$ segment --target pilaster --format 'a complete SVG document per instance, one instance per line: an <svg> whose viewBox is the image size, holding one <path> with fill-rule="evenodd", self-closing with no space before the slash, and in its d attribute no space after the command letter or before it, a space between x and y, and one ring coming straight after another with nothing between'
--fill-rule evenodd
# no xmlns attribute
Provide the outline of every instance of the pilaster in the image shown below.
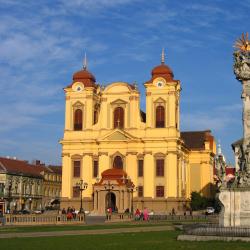
<svg viewBox="0 0 250 250"><path fill-rule="evenodd" d="M137 166L137 153L135 152L128 152L126 158L126 168L125 172L126 171L128 175L131 179L135 186L139 185L138 184Z"/></svg>
<svg viewBox="0 0 250 250"><path fill-rule="evenodd" d="M83 181L88 183L88 188L84 191L83 192L83 197L92 197L92 177L93 163L92 156L89 154L85 154L84 156L83 154L82 164L81 179L82 177Z"/></svg>
<svg viewBox="0 0 250 250"><path fill-rule="evenodd" d="M173 152L170 152L167 156L167 174L166 179L167 177L167 192L166 192L168 197L177 197L177 153Z"/></svg>
<svg viewBox="0 0 250 250"><path fill-rule="evenodd" d="M155 197L155 167L154 158L152 154L153 153L146 153L144 159L144 197L148 197L153 198Z"/></svg>
<svg viewBox="0 0 250 250"><path fill-rule="evenodd" d="M68 198L72 198L72 172L71 159L69 154L62 153L62 173L63 171L62 180L62 196L63 198L67 197Z"/></svg>
<svg viewBox="0 0 250 250"><path fill-rule="evenodd" d="M99 152L99 177L101 177L101 173L105 170L110 168L109 157L108 152Z"/></svg>

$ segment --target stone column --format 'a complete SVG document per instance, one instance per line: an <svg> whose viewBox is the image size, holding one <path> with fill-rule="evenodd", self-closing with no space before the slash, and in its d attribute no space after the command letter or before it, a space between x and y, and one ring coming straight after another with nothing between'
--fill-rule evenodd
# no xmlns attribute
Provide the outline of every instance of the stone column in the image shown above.
<svg viewBox="0 0 250 250"><path fill-rule="evenodd" d="M147 197L154 198L155 194L155 163L154 158L152 154L152 152L145 152L144 163L144 197Z"/></svg>
<svg viewBox="0 0 250 250"><path fill-rule="evenodd" d="M87 93L86 100L85 113L85 117L84 117L86 121L86 128L91 128L93 124L94 109L93 104L93 93L89 92L91 93Z"/></svg>
<svg viewBox="0 0 250 250"><path fill-rule="evenodd" d="M250 174L250 51L248 51L246 46L246 50L242 49L239 50L234 53L234 72L236 76L236 77L242 84L242 94L241 96L243 103L242 119L243 125L243 150L241 159L240 168L241 171L245 171Z"/></svg>
<svg viewBox="0 0 250 250"><path fill-rule="evenodd" d="M83 181L88 183L88 187L87 189L83 191L83 197L86 198L86 197L91 198L92 196L92 174L93 164L92 155L90 154L84 154L83 157L82 162L82 166L81 177L83 180Z"/></svg>
<svg viewBox="0 0 250 250"><path fill-rule="evenodd" d="M72 118L72 109L71 105L70 96L69 97L67 92L66 94L65 99L65 130L69 130L73 129L73 125L70 125L73 123Z"/></svg>
<svg viewBox="0 0 250 250"><path fill-rule="evenodd" d="M176 100L175 93L176 92L173 91L169 92L168 105L168 114L169 114L167 118L169 123L168 122L168 126L173 127L177 126L176 125L176 116L175 118L176 112Z"/></svg>
<svg viewBox="0 0 250 250"><path fill-rule="evenodd" d="M72 170L70 154L68 153L63 153L62 156L62 191L62 195L60 195L64 198L72 198ZM22 185L22 182L21 183Z"/></svg>
<svg viewBox="0 0 250 250"><path fill-rule="evenodd" d="M107 98L106 97L102 97L101 100L102 101L100 115L99 119L100 121L100 127L103 128L107 128L108 126L107 121L108 113L107 104L108 106L107 102Z"/></svg>
<svg viewBox="0 0 250 250"><path fill-rule="evenodd" d="M146 117L147 115L146 123L146 127L148 128L152 128L153 126L153 110L152 99L151 92L147 91L146 94Z"/></svg>
<svg viewBox="0 0 250 250"><path fill-rule="evenodd" d="M166 175L167 181L166 179L167 185L167 191L165 195L166 195L169 197L177 197L177 160L177 153L173 152L170 152L167 156L167 177Z"/></svg>
<svg viewBox="0 0 250 250"><path fill-rule="evenodd" d="M105 170L110 168L109 157L107 152L100 152L98 153L99 157L99 178L101 178L101 173Z"/></svg>
<svg viewBox="0 0 250 250"><path fill-rule="evenodd" d="M137 153L135 152L128 152L126 158L126 170L125 170L130 178L131 178L131 180L134 184L136 186L138 185L138 181L137 168Z"/></svg>

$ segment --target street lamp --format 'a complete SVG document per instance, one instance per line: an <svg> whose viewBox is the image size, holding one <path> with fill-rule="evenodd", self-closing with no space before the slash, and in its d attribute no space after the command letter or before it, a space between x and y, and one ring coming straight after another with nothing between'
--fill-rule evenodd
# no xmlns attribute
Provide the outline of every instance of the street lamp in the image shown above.
<svg viewBox="0 0 250 250"><path fill-rule="evenodd" d="M83 201L82 196L82 192L87 189L88 185L89 184L85 182L81 179L77 184L76 182L76 185L79 189L80 193L80 208L79 213L84 213L82 205Z"/></svg>
<svg viewBox="0 0 250 250"><path fill-rule="evenodd" d="M133 215L133 193L137 191L138 189L132 182L130 177L128 175L127 180L128 186L128 190L131 194L131 212Z"/></svg>
<svg viewBox="0 0 250 250"><path fill-rule="evenodd" d="M31 197L27 200L29 200L29 210L31 211L32 198Z"/></svg>
<svg viewBox="0 0 250 250"><path fill-rule="evenodd" d="M135 187L133 183L129 188L128 186L128 191L131 192L131 213L133 214L134 213L133 204L133 193L137 191L138 189L138 187Z"/></svg>
<svg viewBox="0 0 250 250"><path fill-rule="evenodd" d="M112 207L111 206L111 190L115 189L114 188L114 185L109 182L111 181L108 181L108 183L104 185L105 190L109 191L108 192L108 208Z"/></svg>

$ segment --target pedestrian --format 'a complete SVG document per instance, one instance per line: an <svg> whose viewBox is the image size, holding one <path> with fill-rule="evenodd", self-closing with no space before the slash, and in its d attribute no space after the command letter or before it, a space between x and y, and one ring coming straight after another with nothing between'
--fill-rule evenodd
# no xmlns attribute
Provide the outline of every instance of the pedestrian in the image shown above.
<svg viewBox="0 0 250 250"><path fill-rule="evenodd" d="M143 213L145 222L146 221L150 220L149 219L149 216L147 208L144 208L144 212Z"/></svg>
<svg viewBox="0 0 250 250"><path fill-rule="evenodd" d="M173 215L177 214L175 212L175 210L176 209L172 208L172 215Z"/></svg>
<svg viewBox="0 0 250 250"><path fill-rule="evenodd" d="M137 207L135 214L135 220L140 220L140 217L141 213L139 209Z"/></svg>

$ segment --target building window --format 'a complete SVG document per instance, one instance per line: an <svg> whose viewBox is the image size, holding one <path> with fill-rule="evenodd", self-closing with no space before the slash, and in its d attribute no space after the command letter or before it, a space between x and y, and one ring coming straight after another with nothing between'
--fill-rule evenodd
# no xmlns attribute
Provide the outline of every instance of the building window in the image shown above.
<svg viewBox="0 0 250 250"><path fill-rule="evenodd" d="M143 186L138 186L138 197L143 197Z"/></svg>
<svg viewBox="0 0 250 250"><path fill-rule="evenodd" d="M165 108L162 106L157 106L156 109L156 128L161 128L165 127Z"/></svg>
<svg viewBox="0 0 250 250"><path fill-rule="evenodd" d="M164 176L164 159L157 159L156 162L156 175L157 177L161 177Z"/></svg>
<svg viewBox="0 0 250 250"><path fill-rule="evenodd" d="M77 160L78 161L74 161L73 164L73 177L80 177L80 171L81 165L81 161Z"/></svg>
<svg viewBox="0 0 250 250"><path fill-rule="evenodd" d="M74 186L73 189L73 197L75 198L80 197L80 190L78 186Z"/></svg>
<svg viewBox="0 0 250 250"><path fill-rule="evenodd" d="M98 161L96 160L94 160L93 167L93 177L98 177L99 167Z"/></svg>
<svg viewBox="0 0 250 250"><path fill-rule="evenodd" d="M123 169L123 161L121 157L120 156L116 156L114 159L113 164L113 168L122 169Z"/></svg>
<svg viewBox="0 0 250 250"><path fill-rule="evenodd" d="M0 195L3 196L4 194L4 186L5 188L4 183L0 183Z"/></svg>
<svg viewBox="0 0 250 250"><path fill-rule="evenodd" d="M138 161L138 177L143 177L143 165L144 161L141 159L139 160Z"/></svg>
<svg viewBox="0 0 250 250"><path fill-rule="evenodd" d="M164 186L156 186L156 197L164 197Z"/></svg>
<svg viewBox="0 0 250 250"><path fill-rule="evenodd" d="M94 112L94 123L95 125L98 121L98 111L96 109Z"/></svg>
<svg viewBox="0 0 250 250"><path fill-rule="evenodd" d="M74 113L74 130L82 130L82 110L80 109L76 109Z"/></svg>
<svg viewBox="0 0 250 250"><path fill-rule="evenodd" d="M114 128L124 128L124 109L121 107L117 107L116 109L115 107L114 114Z"/></svg>

